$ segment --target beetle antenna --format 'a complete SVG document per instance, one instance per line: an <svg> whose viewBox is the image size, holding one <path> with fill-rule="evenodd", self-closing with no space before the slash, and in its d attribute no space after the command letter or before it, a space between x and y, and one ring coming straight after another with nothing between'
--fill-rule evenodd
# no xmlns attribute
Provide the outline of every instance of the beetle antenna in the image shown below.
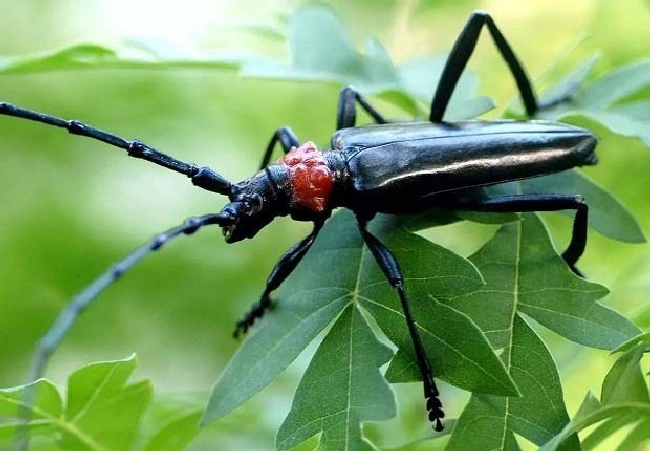
<svg viewBox="0 0 650 451"><path fill-rule="evenodd" d="M128 155L132 157L149 161L182 174L190 178L193 184L204 189L227 196L230 192L231 183L211 168L207 167L200 167L193 164L187 163L167 155L137 140L128 141L120 137L103 131L93 126L74 120L66 120L53 116L25 109L7 102L0 102L0 114L34 121L66 129L69 133L94 139L126 150Z"/></svg>
<svg viewBox="0 0 650 451"><path fill-rule="evenodd" d="M189 235L208 225L227 226L236 220L231 213L227 211L218 213L189 218L180 225L154 236L148 243L135 250L99 276L88 286L76 295L60 313L48 331L39 341L34 356L28 383L33 383L42 377L51 356L81 313L90 306L94 299L117 280L120 276L130 269L151 252L158 250L168 242L181 235ZM29 438L27 431L27 427L31 417L31 408L35 401L36 391L36 385L31 385L26 387L21 404L19 416L20 420L17 433L16 450L27 450Z"/></svg>
<svg viewBox="0 0 650 451"><path fill-rule="evenodd" d="M228 212L219 212L221 213L189 218L182 224L159 234L154 237L147 243L128 255L99 276L88 286L76 295L60 313L55 322L46 334L39 340L33 363L30 382L34 381L42 377L49 358L74 323L78 316L91 304L93 300L124 273L130 269L149 253L158 250L169 241L181 235L189 235L208 225L216 225L223 226L233 223L234 217Z"/></svg>

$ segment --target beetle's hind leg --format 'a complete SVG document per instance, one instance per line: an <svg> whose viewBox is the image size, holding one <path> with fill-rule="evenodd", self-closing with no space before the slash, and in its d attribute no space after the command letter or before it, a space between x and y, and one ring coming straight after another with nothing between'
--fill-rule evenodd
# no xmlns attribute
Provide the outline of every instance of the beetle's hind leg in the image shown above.
<svg viewBox="0 0 650 451"><path fill-rule="evenodd" d="M502 196L469 203L462 203L453 207L456 208L477 211L502 212L556 211L570 209L576 211L573 224L572 237L569 246L562 254L562 258L575 274L582 276L581 272L576 267L576 263L585 250L588 231L588 206L583 197L579 195L539 194L526 194L524 195Z"/></svg>
<svg viewBox="0 0 650 451"><path fill-rule="evenodd" d="M403 275L396 259L390 250L366 229L367 221L357 216L359 228L365 243L368 247L385 275L390 285L397 290L408 328L414 347L416 358L423 381L424 394L429 420L434 423L435 430L439 432L444 429L442 421L444 414L437 387L433 378L433 372L428 359L405 293Z"/></svg>
<svg viewBox="0 0 650 451"><path fill-rule="evenodd" d="M351 86L345 86L340 93L337 111L336 130L349 127L354 127L356 124L356 104L358 103L368 115L372 117L375 122L379 124L383 124L388 122L367 100L357 89Z"/></svg>
<svg viewBox="0 0 650 451"><path fill-rule="evenodd" d="M529 78L522 63L517 57L503 34L496 26L492 18L486 11L474 11L456 41L449 55L434 96L432 100L429 121L436 123L442 122L444 114L452 94L469 59L476 45L483 26L487 26L497 48L505 60L514 78L526 110L527 115L531 117L541 109L552 106L571 97L576 87L572 87L563 93L543 103L539 103L535 95Z"/></svg>

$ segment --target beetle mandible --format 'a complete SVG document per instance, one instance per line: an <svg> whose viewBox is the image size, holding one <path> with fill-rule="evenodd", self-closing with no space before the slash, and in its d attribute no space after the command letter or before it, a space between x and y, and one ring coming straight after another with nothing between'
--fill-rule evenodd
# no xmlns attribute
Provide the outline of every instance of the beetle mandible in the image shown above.
<svg viewBox="0 0 650 451"><path fill-rule="evenodd" d="M33 380L41 376L48 358L82 311L107 287L150 252L157 250L174 237L195 232L204 226L217 225L222 228L226 242L233 243L253 237L276 217L285 216L314 223L312 232L281 256L269 276L260 299L236 325L235 336L245 333L271 306L271 293L285 281L311 247L323 225L336 207L348 208L355 213L362 238L400 299L423 382L428 415L436 431L442 431L444 414L431 367L405 293L404 279L398 263L391 251L367 230L368 223L378 213L404 213L421 212L432 207L497 212L575 210L571 242L561 257L577 275L576 263L584 250L587 238L588 208L582 196L547 193L492 197L482 195L481 187L521 179L541 176L596 162L595 153L596 139L592 133L579 127L549 121L481 121L445 122L443 118L449 100L484 27L488 30L513 75L528 116L570 97L569 91L544 104L538 103L527 74L503 35L487 12L475 11L470 17L450 53L431 104L428 122L389 122L353 87L342 88L336 118L336 131L332 137L330 151L320 152L312 142L301 143L289 127L278 128L267 145L258 174L238 183L232 183L211 168L197 166L169 156L139 141L128 141L84 123L35 112L7 103L0 103L0 114L31 120L67 129L70 133L98 140L126 150L129 156L149 161L187 176L196 186L228 197L229 202L217 213L188 219L183 224L158 235L109 269L75 297L61 313L48 333L40 340L32 374ZM358 104L377 124L356 126L356 105ZM279 143L285 156L270 165L272 154Z"/></svg>

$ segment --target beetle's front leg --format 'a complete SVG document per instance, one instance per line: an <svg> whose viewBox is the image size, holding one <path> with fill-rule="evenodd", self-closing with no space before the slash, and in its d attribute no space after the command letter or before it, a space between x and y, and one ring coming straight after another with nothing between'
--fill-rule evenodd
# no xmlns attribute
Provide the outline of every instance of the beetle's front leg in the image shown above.
<svg viewBox="0 0 650 451"><path fill-rule="evenodd" d="M429 420L435 423L434 429L439 432L444 429L442 422L444 416L438 390L433 377L433 372L428 359L405 293L403 275L396 259L390 250L373 235L366 230L367 221L357 217L359 228L365 243L369 248L386 277L390 285L397 290L408 328L414 347L416 358L423 381L424 393Z"/></svg>
<svg viewBox="0 0 650 451"><path fill-rule="evenodd" d="M383 124L388 122L365 98L357 89L351 86L345 86L340 93L337 111L336 130L349 127L354 127L356 124L356 103L358 102L367 114L371 116L376 123Z"/></svg>
<svg viewBox="0 0 650 451"><path fill-rule="evenodd" d="M314 242L324 223L324 219L314 222L314 227L311 233L306 237L287 251L277 262L267 280L265 289L258 302L254 304L246 314L242 320L238 321L233 335L236 339L242 334L246 333L248 329L252 326L257 318L261 318L267 310L271 307L272 303L270 297L270 293L279 287L293 271L308 251Z"/></svg>
<svg viewBox="0 0 650 451"><path fill-rule="evenodd" d="M457 208L478 211L501 212L555 211L571 209L576 211L573 224L572 238L568 247L562 254L563 259L575 274L582 276L581 272L575 266L586 246L588 230L588 206L583 197L579 195L539 194L522 194L524 195L503 196L482 200L471 203L464 203L456 206Z"/></svg>

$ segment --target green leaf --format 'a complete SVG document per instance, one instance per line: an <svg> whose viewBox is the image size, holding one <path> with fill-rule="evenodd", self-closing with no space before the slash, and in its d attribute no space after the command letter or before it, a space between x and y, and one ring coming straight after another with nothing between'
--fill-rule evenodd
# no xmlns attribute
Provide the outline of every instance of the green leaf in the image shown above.
<svg viewBox="0 0 650 451"><path fill-rule="evenodd" d="M630 419L630 422L645 421L650 415L650 404L630 403L622 403L624 404L607 405L603 406L592 413L583 417L578 421L574 418L570 424L564 429L562 433L540 448L540 451L552 451L560 449L567 434L573 434L601 421L613 418L620 418L624 417Z"/></svg>
<svg viewBox="0 0 650 451"><path fill-rule="evenodd" d="M355 86L366 95L374 94L395 104L412 116L427 115L428 105L431 101L435 87L444 67L446 56L421 58L395 65L380 41L371 38L366 41L365 53L357 51L348 33L340 19L330 8L323 5L309 5L298 10L291 17L288 33L291 60L288 65L260 58L247 60L242 69L242 75L248 77L304 81L323 81ZM472 118L491 110L494 106L492 100L486 97L473 98L478 84L477 78L468 72L461 78L452 97L445 118L452 120Z"/></svg>
<svg viewBox="0 0 650 451"><path fill-rule="evenodd" d="M199 432L199 422L202 416L202 412L195 412L183 416L170 422L166 425L155 435L150 439L144 449L144 451L180 451L184 450L186 446Z"/></svg>
<svg viewBox="0 0 650 451"><path fill-rule="evenodd" d="M133 356L127 359L115 361L99 362L88 365L74 372L68 379L68 390L66 412L68 417L79 416L92 409L96 405L110 400L119 395L127 381L135 369L137 360Z"/></svg>
<svg viewBox="0 0 650 451"><path fill-rule="evenodd" d="M634 428L620 444L617 451L638 450L644 450L643 446L647 446L650 439L650 418L646 418L637 424Z"/></svg>
<svg viewBox="0 0 650 451"><path fill-rule="evenodd" d="M127 449L133 441L143 414L151 399L152 387L148 380L129 384L125 383L135 368L135 356L127 359L109 362L102 362L91 364L77 371L70 376L68 383L68 404L64 420L72 426L63 431L61 446L66 449L84 449L89 446L89 441L108 449ZM107 429L106 424L112 425ZM82 435L76 431L83 431Z"/></svg>
<svg viewBox="0 0 650 451"><path fill-rule="evenodd" d="M559 80L550 88L544 91L539 97L539 103L543 104L549 102L553 99L563 96L568 93L576 92L586 78L591 72L601 56L599 52L586 58L577 64L575 68L567 75Z"/></svg>
<svg viewBox="0 0 650 451"><path fill-rule="evenodd" d="M395 85L397 81L396 71L390 59L378 41L373 41L370 46L371 53L364 55L356 50L348 34L340 20L331 9L322 5L313 5L298 9L291 17L287 34L290 51L291 61L288 67L274 61L259 59L246 64L242 71L243 76L262 78L275 78L299 80L341 81L343 76L347 83L354 84L363 89L383 90Z"/></svg>
<svg viewBox="0 0 650 451"><path fill-rule="evenodd" d="M455 296L475 290L481 285L482 281L475 268L465 259L416 235L405 233L400 219L388 217L383 223L376 224L372 229L396 255L404 273L406 290L425 347L438 378L469 391L505 395L516 395L517 391L498 358L491 349L483 333L466 315L438 302L435 298ZM362 306L372 313L385 334L398 346L399 351L391 363L387 375L391 381L398 382L421 380L416 366L413 346L399 302L370 253L366 252L359 285L359 295Z"/></svg>
<svg viewBox="0 0 650 451"><path fill-rule="evenodd" d="M604 404L611 404L636 401L641 402L650 402L650 398L648 394L648 390L640 364L640 360L644 353L644 345L637 345L635 348L627 352L623 353L615 363L603 381L601 393L601 402Z"/></svg>
<svg viewBox="0 0 650 451"><path fill-rule="evenodd" d="M414 310L419 313L417 323L425 345L429 350L438 349L435 354L428 357L435 370L436 376L452 384L473 392L497 394L507 396L518 396L518 390L503 365L492 351L486 338L479 328L468 316L439 302L434 298L420 300ZM399 326L405 321L402 312L394 309L399 305L389 306L370 302L362 304L371 312L387 335L400 349L387 370L386 377L392 382L406 382L422 380L415 364L415 353L410 335Z"/></svg>
<svg viewBox="0 0 650 451"><path fill-rule="evenodd" d="M646 146L650 146L650 133L648 126L649 121L630 116L625 109L613 108L614 109L600 111L596 110L586 111L581 112L581 114L594 120L602 124L616 134L623 136L640 138Z"/></svg>
<svg viewBox="0 0 650 451"><path fill-rule="evenodd" d="M629 424L637 421L637 413L633 411L625 413L607 418L595 427L594 431L589 434L582 442L582 451L588 451L594 449L604 441L610 439L619 430Z"/></svg>
<svg viewBox="0 0 650 451"><path fill-rule="evenodd" d="M82 44L51 52L18 58L19 57L0 58L0 71L8 73L17 73L40 72L52 70L63 70L84 69L113 63L118 59L116 52L108 48L92 44Z"/></svg>
<svg viewBox="0 0 650 451"><path fill-rule="evenodd" d="M189 56L179 59L166 59L171 55L167 54L161 56L150 53L137 57L133 56L122 56L120 50L94 44L81 44L40 54L17 57L0 57L0 74L21 74L77 70L135 69L177 70L182 69L235 69L240 67L249 57L243 55L203 56L199 58ZM136 45L142 50L142 45L139 41ZM128 46L123 50L128 50Z"/></svg>
<svg viewBox="0 0 650 451"><path fill-rule="evenodd" d="M538 114L539 118L554 120L559 120L577 115L581 115L601 123L613 132L622 136L637 137L650 147L650 115L647 108L649 102L646 98L639 100L630 98L634 94L640 92L644 93L643 89L650 85L650 60L641 60L607 73L599 78L581 86L575 84L588 73L595 61L593 57L582 63L566 78L550 89L551 95L555 95L559 92L565 92L571 83L577 88L571 98L543 111Z"/></svg>
<svg viewBox="0 0 650 451"><path fill-rule="evenodd" d="M604 109L649 85L650 85L650 60L642 60L614 70L591 82L582 87L580 94L576 100L577 105L582 109L589 110L600 109Z"/></svg>
<svg viewBox="0 0 650 451"><path fill-rule="evenodd" d="M345 210L337 213L325 226L310 251L276 297L278 307L267 314L236 353L214 388L203 422L212 421L228 413L259 391L288 366L307 345L349 304L358 302L376 317L386 336L395 337L397 346L410 358L408 366L414 366L411 340L404 338L408 333L395 290L390 287L371 254L365 250L352 213ZM480 330L462 314L455 313L457 328L452 335L449 327L442 327L431 310L437 306L430 296L454 296L474 290L483 283L480 276L466 259L405 230L397 218L382 215L371 224L371 229L391 249L402 266L408 296L432 361L441 363L436 376L457 383L465 389L496 393L516 393L514 386ZM451 308L438 307L454 314ZM438 268L434 274L428 268ZM324 272L323 268L337 268ZM419 379L411 375L408 380Z"/></svg>
<svg viewBox="0 0 650 451"><path fill-rule="evenodd" d="M122 360L90 364L75 372L69 377L67 405L63 409L60 397L56 389L49 381L43 380L13 389L0 391L0 444L8 446L13 438L15 430L22 418L17 406L28 396L26 390L36 388L34 405L30 409L28 428L31 437L44 436L57 443L61 450L89 450L96 451L129 449L134 442L139 429L141 419L150 401L152 392L151 385L147 380L128 384L127 380L135 368L135 356Z"/></svg>
<svg viewBox="0 0 650 451"><path fill-rule="evenodd" d="M350 215L338 213L326 224L312 248L303 261L275 297L278 307L267 313L234 355L213 389L202 424L218 419L231 411L266 386L290 364L302 351L351 301L355 286L357 273L352 266L358 264L361 254L361 244L357 233L351 225ZM336 268L336 271L324 271L323 268Z"/></svg>
<svg viewBox="0 0 650 451"><path fill-rule="evenodd" d="M379 421L391 418L396 414L396 408L393 394L378 368L392 357L392 351L378 341L355 305L348 305L319 347L298 387L290 413L279 429L276 441L276 449L288 449L320 433L319 451L355 450L370 450L377 449L361 437L361 422L366 421Z"/></svg>
<svg viewBox="0 0 650 451"><path fill-rule="evenodd" d="M546 261L559 273L564 273L579 283L585 284L586 292L594 292L592 285L575 277L552 249L546 230L534 214L525 214L522 221L502 226L490 241L469 258L484 275L486 285L472 293L446 300L448 304L470 316L485 333L494 349L500 351L501 358L520 393L520 397L498 397L473 394L468 405L461 415L450 440L447 450L483 449L518 450L514 434L519 435L539 445L544 443L560 432L569 419L564 404L559 376L552 357L542 341L521 316L525 306L538 291L563 290L562 279L549 273L549 268L538 268ZM575 436L567 449L580 449ZM529 274L528 269L537 265L536 275ZM579 291L576 286L571 290Z"/></svg>
<svg viewBox="0 0 650 451"><path fill-rule="evenodd" d="M544 226L534 214L524 214L521 222L506 224L499 229L492 240L470 259L474 262L487 280L497 280L501 291L506 289L511 298L510 304L503 307L509 312L515 310L527 314L546 327L572 340L587 346L605 349L612 349L639 333L638 329L627 318L594 301L608 293L606 288L575 276L554 250ZM508 331L510 327L506 316L499 316L486 300L494 298L499 299L500 292L479 291L455 300L453 306L469 315L485 331L494 347L499 348L508 344Z"/></svg>
<svg viewBox="0 0 650 451"><path fill-rule="evenodd" d="M628 340L623 343L618 347L612 351L612 353L619 352L624 352L634 348L640 343L644 343L646 347L650 345L650 332L644 332Z"/></svg>
<svg viewBox="0 0 650 451"><path fill-rule="evenodd" d="M503 352L510 355L503 360L509 359L511 374L521 393L521 397L498 397L474 394L459 419L446 449L447 451L476 449L509 450L517 449L514 434L520 435L539 445L545 443L558 433L569 420L563 400L560 380L552 357L542 341L519 315L514 316L512 328L512 350ZM576 435L566 449L580 449Z"/></svg>
<svg viewBox="0 0 650 451"><path fill-rule="evenodd" d="M598 444L626 425L637 424L618 449L634 449L622 446L626 443L634 446L646 441L650 436L646 427L649 423L650 413L650 396L639 363L643 355L643 344L639 344L636 348L630 349L621 355L605 378L602 388L602 398L600 403L590 392L585 398L577 414L564 428L558 435L541 447L539 451L553 451L562 447L566 438L596 423L603 421L585 440L585 449L590 449Z"/></svg>
<svg viewBox="0 0 650 451"><path fill-rule="evenodd" d="M62 399L55 386L49 380L41 379L35 382L7 389L0 389L0 447L9 446L14 438L17 426L22 422L23 407L28 407L27 412L31 418L26 431L31 436L45 436L52 435L56 430L58 420L62 414ZM28 395L33 398L32 406L25 406L24 402Z"/></svg>
<svg viewBox="0 0 650 451"><path fill-rule="evenodd" d="M409 98L418 99L421 103L420 109L415 110L404 108L403 109L414 116L428 116L430 104L447 59L447 54L438 56L422 57L407 61L398 66L401 92L406 93ZM495 105L491 97L474 97L478 87L478 77L470 72L465 72L459 81L445 113L445 119L452 120L472 119L493 109Z"/></svg>
<svg viewBox="0 0 650 451"><path fill-rule="evenodd" d="M644 100L640 101L626 103L609 109L619 114L625 115L630 117L636 119L643 121L650 121L650 100Z"/></svg>

